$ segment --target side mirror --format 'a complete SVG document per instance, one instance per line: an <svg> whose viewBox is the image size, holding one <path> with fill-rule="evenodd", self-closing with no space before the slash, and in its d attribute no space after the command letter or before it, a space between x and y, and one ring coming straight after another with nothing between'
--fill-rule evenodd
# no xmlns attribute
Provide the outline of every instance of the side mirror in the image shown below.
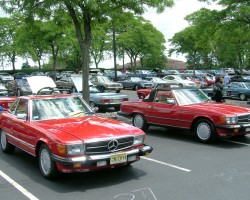
<svg viewBox="0 0 250 200"><path fill-rule="evenodd" d="M21 113L17 114L17 119L27 120L27 114L25 113Z"/></svg>

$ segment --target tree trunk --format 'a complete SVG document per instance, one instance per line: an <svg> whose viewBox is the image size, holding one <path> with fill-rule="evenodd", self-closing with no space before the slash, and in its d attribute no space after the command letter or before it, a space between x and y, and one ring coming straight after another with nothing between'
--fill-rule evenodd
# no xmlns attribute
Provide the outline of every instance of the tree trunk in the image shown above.
<svg viewBox="0 0 250 200"><path fill-rule="evenodd" d="M71 5L70 2L66 1L65 0L65 4L73 21L75 28L78 41L81 53L81 57L82 75L82 96L84 100L88 103L89 103L89 83L88 85L89 77L89 62L90 56L89 58L91 39L91 23L90 16L86 13L85 12L83 17L84 21L84 27L85 37L84 41L83 38L84 38L82 33L80 24L76 15L75 11Z"/></svg>

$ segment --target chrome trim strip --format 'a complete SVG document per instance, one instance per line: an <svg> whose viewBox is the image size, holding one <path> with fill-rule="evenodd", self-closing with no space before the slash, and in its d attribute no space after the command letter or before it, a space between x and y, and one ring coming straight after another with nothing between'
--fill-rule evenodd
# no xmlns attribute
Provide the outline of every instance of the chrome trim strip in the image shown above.
<svg viewBox="0 0 250 200"><path fill-rule="evenodd" d="M25 145L25 146L29 146L27 147L31 148L35 149L35 146L20 139L15 137L14 136L7 133L8 136L17 141Z"/></svg>

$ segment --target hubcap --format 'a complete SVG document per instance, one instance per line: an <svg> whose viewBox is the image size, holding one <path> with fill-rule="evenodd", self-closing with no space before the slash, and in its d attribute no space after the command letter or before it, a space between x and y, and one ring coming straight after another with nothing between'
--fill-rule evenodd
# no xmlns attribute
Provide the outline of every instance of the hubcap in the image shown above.
<svg viewBox="0 0 250 200"><path fill-rule="evenodd" d="M44 149L41 151L40 160L42 170L46 176L47 175L50 173L51 167L51 161L49 153L46 149Z"/></svg>
<svg viewBox="0 0 250 200"><path fill-rule="evenodd" d="M211 129L209 125L208 124L203 122L204 123L200 123L197 127L197 133L198 137L202 140L206 140L210 137L211 133Z"/></svg>
<svg viewBox="0 0 250 200"><path fill-rule="evenodd" d="M139 128L142 128L144 123L144 120L142 116L140 115L136 115L134 119L134 125Z"/></svg>
<svg viewBox="0 0 250 200"><path fill-rule="evenodd" d="M1 145L3 149L6 149L7 141L6 135L4 131L2 131L1 134Z"/></svg>

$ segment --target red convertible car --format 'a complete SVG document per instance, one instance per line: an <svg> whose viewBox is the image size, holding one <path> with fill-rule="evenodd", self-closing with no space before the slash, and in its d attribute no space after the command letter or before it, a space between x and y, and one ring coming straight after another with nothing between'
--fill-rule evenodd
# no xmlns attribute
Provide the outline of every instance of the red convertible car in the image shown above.
<svg viewBox="0 0 250 200"><path fill-rule="evenodd" d="M54 178L60 173L82 172L106 168L110 168L128 165L136 161L140 160L140 156L148 155L152 151L152 147L144 144L145 134L142 130L122 122L107 118L97 116L82 98L74 95L66 94L56 94L52 95L38 95L22 96L18 97L12 105L10 109L2 109L0 113L0 143L2 151L6 153L14 153L15 146L38 158L40 170L44 177L50 179Z"/></svg>
<svg viewBox="0 0 250 200"><path fill-rule="evenodd" d="M169 89L154 89L145 99L132 102L123 102L121 106L121 110L118 114L126 117L131 118L134 126L146 131L150 125L171 127L185 129L190 131L195 134L200 141L205 142L210 142L215 140L219 136L242 136L250 133L250 109L248 108L240 107L222 103L211 102L210 98L204 93L201 90L192 88L188 89L184 88L171 88Z"/></svg>

